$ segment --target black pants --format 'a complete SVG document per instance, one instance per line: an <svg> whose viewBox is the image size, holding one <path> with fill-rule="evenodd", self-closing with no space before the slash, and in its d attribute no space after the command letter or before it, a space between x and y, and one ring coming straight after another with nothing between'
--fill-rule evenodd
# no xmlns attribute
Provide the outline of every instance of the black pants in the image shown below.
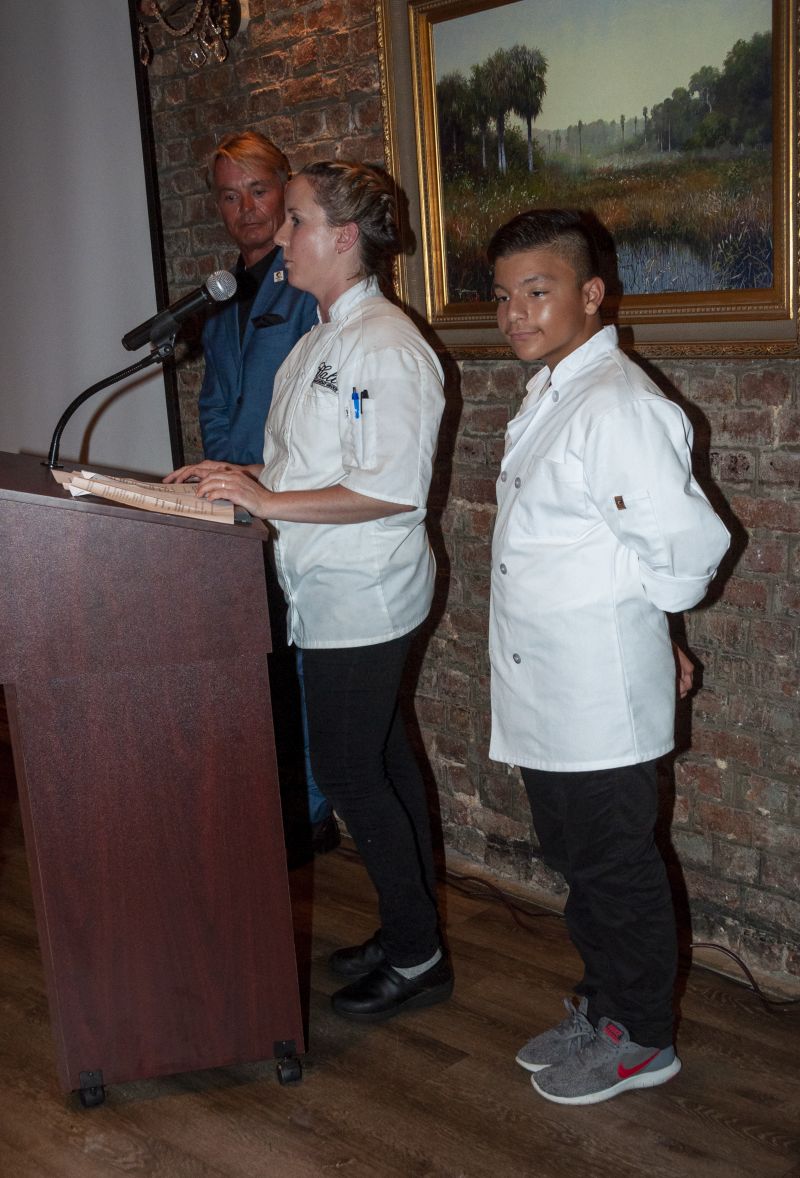
<svg viewBox="0 0 800 1178"><path fill-rule="evenodd" d="M625 1025L635 1043L662 1048L673 1043L673 992L677 962L677 946L674 912L665 868L653 836L658 807L656 761L621 768L585 772L559 773L523 768L521 772L531 806L533 821L545 864L563 874L570 888L565 914L571 939L583 959L585 974L576 991L588 996L590 1022L606 1016Z"/></svg>
<svg viewBox="0 0 800 1178"><path fill-rule="evenodd" d="M423 779L409 743L398 705L399 688L412 634L385 643L351 648L302 649L312 769L318 786L347 825L378 894L382 945L390 963L403 968L426 962L439 948L439 939L429 813Z"/></svg>

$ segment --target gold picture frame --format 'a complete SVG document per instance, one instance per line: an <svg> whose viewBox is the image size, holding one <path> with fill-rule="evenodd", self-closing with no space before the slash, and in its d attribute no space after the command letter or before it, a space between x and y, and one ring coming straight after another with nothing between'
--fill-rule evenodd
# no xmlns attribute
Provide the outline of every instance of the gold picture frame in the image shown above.
<svg viewBox="0 0 800 1178"><path fill-rule="evenodd" d="M445 216L436 96L435 33L446 23L448 41L458 37L463 18L516 4L516 0L376 0L381 92L386 163L407 199L407 227L411 249L400 258L397 275L399 294L406 306L424 319L448 351L460 358L502 356L510 354L495 324L491 302L452 299L448 294ZM751 357L784 357L800 355L798 328L798 199L796 138L798 122L798 0L772 0L772 125L771 194L771 285L758 289L695 290L614 296L608 300L610 316L618 325L622 343L652 358L700 356Z"/></svg>

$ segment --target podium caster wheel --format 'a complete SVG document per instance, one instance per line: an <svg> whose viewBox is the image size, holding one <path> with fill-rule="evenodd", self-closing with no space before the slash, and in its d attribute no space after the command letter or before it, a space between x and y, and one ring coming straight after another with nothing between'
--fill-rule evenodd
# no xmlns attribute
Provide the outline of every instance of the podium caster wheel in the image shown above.
<svg viewBox="0 0 800 1178"><path fill-rule="evenodd" d="M79 1096L81 1104L84 1108L92 1108L100 1106L105 1102L106 1096L105 1088L102 1086L95 1086L87 1088L83 1088L79 1090Z"/></svg>
<svg viewBox="0 0 800 1178"><path fill-rule="evenodd" d="M302 1080L302 1066L300 1060L296 1058L287 1058L279 1061L276 1066L277 1077L280 1084L283 1085L297 1083Z"/></svg>

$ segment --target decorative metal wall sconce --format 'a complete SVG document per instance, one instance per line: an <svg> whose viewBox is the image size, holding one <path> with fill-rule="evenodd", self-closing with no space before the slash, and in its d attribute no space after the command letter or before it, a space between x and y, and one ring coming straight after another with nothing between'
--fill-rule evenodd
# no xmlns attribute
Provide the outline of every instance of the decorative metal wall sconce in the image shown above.
<svg viewBox="0 0 800 1178"><path fill-rule="evenodd" d="M147 26L158 25L171 40L177 42L193 38L196 42L183 57L187 64L199 69L208 62L223 62L228 56L228 41L239 31L242 21L242 4L237 0L138 0L137 8L139 43L139 57L143 65L149 65L154 53L147 32Z"/></svg>

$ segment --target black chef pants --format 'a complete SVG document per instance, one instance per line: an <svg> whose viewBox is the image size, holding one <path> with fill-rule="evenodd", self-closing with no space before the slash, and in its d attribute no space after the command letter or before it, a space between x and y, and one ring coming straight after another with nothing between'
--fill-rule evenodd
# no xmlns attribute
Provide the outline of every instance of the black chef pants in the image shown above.
<svg viewBox="0 0 800 1178"><path fill-rule="evenodd" d="M345 822L378 894L383 949L390 963L403 968L423 963L436 953L439 941L430 823L425 786L398 707L399 687L413 633L376 645L329 649L303 648L303 661L312 771L320 789Z"/></svg>
<svg viewBox="0 0 800 1178"><path fill-rule="evenodd" d="M662 1048L673 1043L673 993L677 962L677 946L674 911L664 863L653 839L658 807L656 761L619 768L584 772L550 772L525 768L521 769L544 862L564 876L570 888L565 913L569 933L584 962L585 976L577 991L588 996L590 1022L594 1024L603 1016L623 1024L637 1044Z"/></svg>

